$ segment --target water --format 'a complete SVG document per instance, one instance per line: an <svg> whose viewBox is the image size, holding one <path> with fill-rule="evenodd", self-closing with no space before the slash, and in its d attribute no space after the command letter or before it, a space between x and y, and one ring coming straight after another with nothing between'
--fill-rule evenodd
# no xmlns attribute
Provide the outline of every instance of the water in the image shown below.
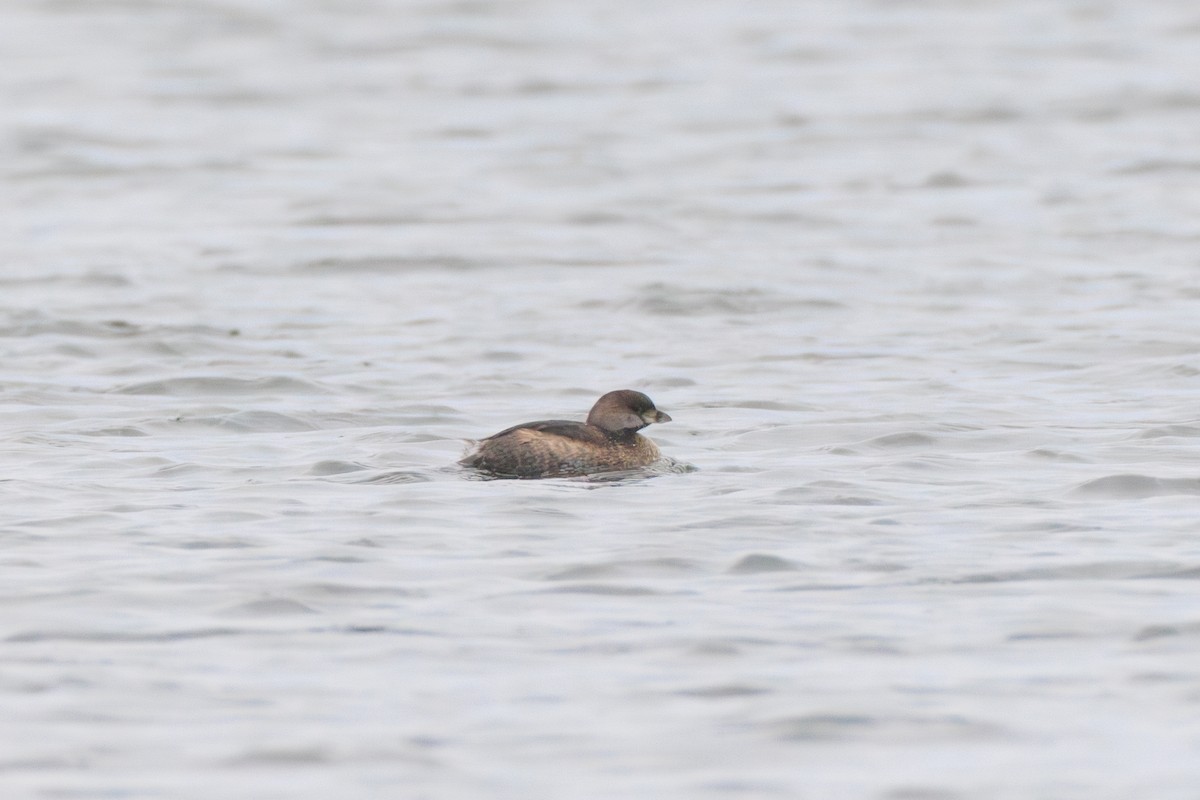
<svg viewBox="0 0 1200 800"><path fill-rule="evenodd" d="M1197 542L1200 212L1200 11L1188 2L650 2L42 2L1 8L0 455L0 785L6 798L921 798L1194 798L1200 777L1200 546ZM648 431L668 457L697 469L619 481L469 481L453 465L471 440L531 418L581 418L602 391L642 389L676 420Z"/></svg>

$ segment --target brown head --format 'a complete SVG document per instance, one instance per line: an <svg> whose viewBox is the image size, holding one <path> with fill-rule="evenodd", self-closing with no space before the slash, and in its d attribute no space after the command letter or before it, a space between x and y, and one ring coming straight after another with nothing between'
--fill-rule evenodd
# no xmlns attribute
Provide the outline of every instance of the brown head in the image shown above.
<svg viewBox="0 0 1200 800"><path fill-rule="evenodd" d="M656 409L655 405L645 394L631 390L619 390L605 394L594 404L587 418L587 424L598 427L612 434L631 434L652 423L662 423L672 421L670 416Z"/></svg>

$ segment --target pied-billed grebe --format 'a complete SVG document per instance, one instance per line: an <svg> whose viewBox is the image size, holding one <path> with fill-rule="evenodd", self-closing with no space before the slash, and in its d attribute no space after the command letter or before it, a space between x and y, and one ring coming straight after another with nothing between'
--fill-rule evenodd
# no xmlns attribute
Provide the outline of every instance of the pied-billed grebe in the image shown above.
<svg viewBox="0 0 1200 800"><path fill-rule="evenodd" d="M656 409L649 397L637 391L619 390L604 394L592 408L585 423L557 420L532 422L515 426L482 440L475 451L458 463L501 477L532 478L557 477L633 469L650 465L660 458L660 452L653 442L637 433L651 423L670 422L672 417Z"/></svg>

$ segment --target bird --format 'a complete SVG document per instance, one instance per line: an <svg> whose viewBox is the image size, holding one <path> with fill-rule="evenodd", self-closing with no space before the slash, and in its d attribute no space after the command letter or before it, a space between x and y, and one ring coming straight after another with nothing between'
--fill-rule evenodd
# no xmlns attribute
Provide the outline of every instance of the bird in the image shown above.
<svg viewBox="0 0 1200 800"><path fill-rule="evenodd" d="M649 396L637 391L625 389L607 392L592 407L585 422L549 420L518 424L484 439L458 464L493 476L528 479L573 476L634 469L651 465L662 457L658 447L638 432L649 424L671 422L671 416L657 409Z"/></svg>

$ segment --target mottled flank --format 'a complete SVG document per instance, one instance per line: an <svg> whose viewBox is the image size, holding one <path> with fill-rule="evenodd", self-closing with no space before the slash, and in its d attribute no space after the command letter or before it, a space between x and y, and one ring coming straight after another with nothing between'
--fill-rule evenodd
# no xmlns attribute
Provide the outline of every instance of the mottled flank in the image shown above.
<svg viewBox="0 0 1200 800"><path fill-rule="evenodd" d="M625 440L606 437L602 440L589 442L530 427L524 427L484 440L478 451L461 461L463 465L501 476L532 478L576 475L637 468L649 465L661 457L657 446L646 437L636 434ZM581 428L587 428L582 423L573 423Z"/></svg>
<svg viewBox="0 0 1200 800"><path fill-rule="evenodd" d="M558 420L531 422L512 427L483 440L475 451L458 463L500 477L531 478L557 477L634 469L650 465L660 458L660 451L652 441L637 432L651 423L670 421L670 417L657 409L647 395L631 390L618 390L602 396L591 409L586 423Z"/></svg>

